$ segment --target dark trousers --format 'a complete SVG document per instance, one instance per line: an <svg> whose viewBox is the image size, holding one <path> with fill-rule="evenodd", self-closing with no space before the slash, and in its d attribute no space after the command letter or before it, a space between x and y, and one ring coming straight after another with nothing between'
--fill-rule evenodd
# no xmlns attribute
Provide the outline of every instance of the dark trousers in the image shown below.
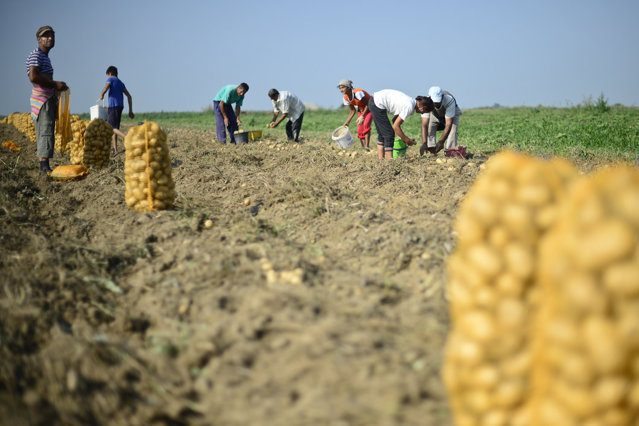
<svg viewBox="0 0 639 426"><path fill-rule="evenodd" d="M223 143L226 143L226 131L225 127L224 118L220 109L220 101L213 101L214 107L216 130L216 136L218 140ZM229 120L228 129L230 140L231 143L235 143L234 131L238 130L237 122L237 118L231 104L224 103L224 109L226 114Z"/></svg>
<svg viewBox="0 0 639 426"><path fill-rule="evenodd" d="M303 112L296 121L289 120L286 125L286 130L287 138L296 142L298 141L301 130L304 114Z"/></svg>
<svg viewBox="0 0 639 426"><path fill-rule="evenodd" d="M384 146L384 151L392 151L394 146L395 133L386 111L377 107L374 102L373 96L371 96L368 103L368 107L372 115L378 135L378 146Z"/></svg>

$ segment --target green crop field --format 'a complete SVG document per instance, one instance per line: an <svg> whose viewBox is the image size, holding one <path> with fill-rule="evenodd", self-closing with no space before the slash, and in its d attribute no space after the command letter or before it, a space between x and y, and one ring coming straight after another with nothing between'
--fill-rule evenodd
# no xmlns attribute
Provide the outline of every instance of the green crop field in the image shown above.
<svg viewBox="0 0 639 426"><path fill-rule="evenodd" d="M489 153L505 149L511 149L537 155L556 155L574 157L635 161L639 153L639 107L609 106L600 103L596 105L589 104L568 108L532 107L467 109L463 111L459 127L459 144L468 146L470 151L476 153ZM123 125L127 126L143 120L158 122L161 126L205 130L214 130L214 119L212 110L200 112L167 112L139 113L132 121L123 115ZM302 134L306 138L330 141L331 132L346 120L348 109L309 111L305 113ZM243 129L250 130L262 129L265 135L282 136L284 123L277 129L265 129L272 116L270 111L242 111ZM420 141L421 123L419 115L412 115L402 127L408 136ZM350 131L355 132L354 119ZM373 129L373 140L376 140L376 133Z"/></svg>

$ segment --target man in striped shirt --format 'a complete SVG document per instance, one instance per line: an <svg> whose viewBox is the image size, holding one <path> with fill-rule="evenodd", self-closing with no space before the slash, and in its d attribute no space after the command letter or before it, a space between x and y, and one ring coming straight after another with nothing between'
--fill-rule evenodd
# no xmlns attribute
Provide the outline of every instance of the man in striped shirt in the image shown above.
<svg viewBox="0 0 639 426"><path fill-rule="evenodd" d="M35 125L37 141L37 149L36 154L40 163L40 173L48 173L52 171L48 160L53 157L55 140L55 122L57 106L57 91L63 91L69 89L65 82L53 80L53 69L48 54L55 44L55 34L51 26L43 26L37 30L36 35L38 46L27 58L26 63L28 77L33 86L30 100L32 117Z"/></svg>
<svg viewBox="0 0 639 426"><path fill-rule="evenodd" d="M419 96L416 98L417 104L425 107L426 112L422 114L422 145L419 149L422 156L427 151L435 155L445 147L448 149L457 147L458 141L457 129L460 117L462 113L453 95L437 86L434 86L429 89L428 96ZM443 130L440 139L436 143L436 134L437 130Z"/></svg>

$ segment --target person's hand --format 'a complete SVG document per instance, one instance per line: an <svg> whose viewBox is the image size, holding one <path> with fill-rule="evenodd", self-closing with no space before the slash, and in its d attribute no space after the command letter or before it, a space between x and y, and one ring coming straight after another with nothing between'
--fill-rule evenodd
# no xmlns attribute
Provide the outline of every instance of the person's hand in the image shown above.
<svg viewBox="0 0 639 426"><path fill-rule="evenodd" d="M238 117L237 122L238 127L241 127L242 125L242 123L240 119Z"/></svg>
<svg viewBox="0 0 639 426"><path fill-rule="evenodd" d="M55 84L56 89L59 91L64 91L69 89L65 82L61 81L56 81Z"/></svg>
<svg viewBox="0 0 639 426"><path fill-rule="evenodd" d="M350 123L351 122L345 122L343 125L343 127L349 127Z"/></svg>
<svg viewBox="0 0 639 426"><path fill-rule="evenodd" d="M277 127L279 123L275 122L272 122L270 123L272 128L276 128Z"/></svg>
<svg viewBox="0 0 639 426"><path fill-rule="evenodd" d="M229 119L226 117L224 117L225 128L226 127L228 127L229 123Z"/></svg>
<svg viewBox="0 0 639 426"><path fill-rule="evenodd" d="M427 142L424 142L420 147L419 153L420 151L420 156L423 156L428 149Z"/></svg>
<svg viewBox="0 0 639 426"><path fill-rule="evenodd" d="M129 111L128 115L132 120L135 116L135 114L131 111Z"/></svg>
<svg viewBox="0 0 639 426"><path fill-rule="evenodd" d="M408 146L412 146L416 144L415 140L411 138L409 138L409 139L406 143Z"/></svg>

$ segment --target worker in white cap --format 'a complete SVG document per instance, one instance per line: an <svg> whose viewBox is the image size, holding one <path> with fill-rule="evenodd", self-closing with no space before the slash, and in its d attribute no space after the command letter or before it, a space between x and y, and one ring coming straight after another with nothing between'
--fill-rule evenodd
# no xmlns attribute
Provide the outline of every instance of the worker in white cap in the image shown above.
<svg viewBox="0 0 639 426"><path fill-rule="evenodd" d="M432 86L428 92L428 96L417 96L416 101L417 105L422 107L427 111L421 115L422 119L422 144L420 148L420 154L423 155L427 151L435 155L445 147L447 149L456 148L458 144L458 128L459 118L462 113L453 95L437 86ZM436 131L443 130L438 142L436 139Z"/></svg>

